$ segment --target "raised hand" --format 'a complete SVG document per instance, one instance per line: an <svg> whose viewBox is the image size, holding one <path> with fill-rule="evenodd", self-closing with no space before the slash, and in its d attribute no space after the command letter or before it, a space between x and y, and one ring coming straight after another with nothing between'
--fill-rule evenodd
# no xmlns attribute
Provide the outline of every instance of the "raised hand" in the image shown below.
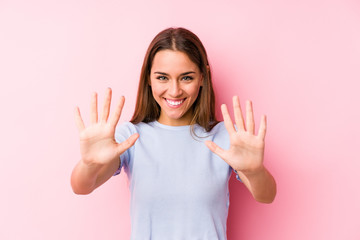
<svg viewBox="0 0 360 240"><path fill-rule="evenodd" d="M266 129L266 115L262 116L257 136L255 133L255 127L252 104L249 100L246 103L246 123L244 120L241 109L239 99L236 95L233 98L233 104L236 127L238 129L235 129L233 122L228 112L228 109L224 103L221 108L225 126L229 134L230 140L230 147L227 151L221 148L211 141L207 141L205 142L209 149L219 156L231 166L234 170L243 172L244 173L254 173L263 168L264 144Z"/></svg>
<svg viewBox="0 0 360 240"><path fill-rule="evenodd" d="M121 115L121 112L124 104L125 98L121 97L120 101L111 117L109 118L110 109L112 92L110 88L107 91L101 117L98 120L97 97L97 93L93 94L91 102L90 123L86 128L81 116L78 106L75 111L75 120L79 131L80 139L80 150L82 158L82 162L87 165L105 165L111 162L115 159L118 159L121 154L134 144L138 137L138 134L134 134L125 141L121 143L117 143L114 138L115 130L117 124Z"/></svg>

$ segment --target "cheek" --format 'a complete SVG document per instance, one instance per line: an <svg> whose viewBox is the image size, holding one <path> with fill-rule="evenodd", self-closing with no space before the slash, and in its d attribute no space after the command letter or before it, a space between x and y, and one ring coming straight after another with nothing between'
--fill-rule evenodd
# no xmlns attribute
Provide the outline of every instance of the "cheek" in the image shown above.
<svg viewBox="0 0 360 240"><path fill-rule="evenodd" d="M196 98L198 95L200 89L200 85L196 85L198 86L193 86L187 90L188 94L191 95Z"/></svg>
<svg viewBox="0 0 360 240"><path fill-rule="evenodd" d="M163 93L163 89L159 86L155 84L151 86L152 93L154 98L157 99L159 98L159 94L160 95Z"/></svg>

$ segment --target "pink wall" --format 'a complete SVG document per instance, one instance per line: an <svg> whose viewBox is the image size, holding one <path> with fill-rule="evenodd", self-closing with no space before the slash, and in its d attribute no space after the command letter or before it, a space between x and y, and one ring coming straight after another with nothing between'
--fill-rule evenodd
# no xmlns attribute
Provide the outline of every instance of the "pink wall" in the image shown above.
<svg viewBox="0 0 360 240"><path fill-rule="evenodd" d="M73 109L78 104L87 116L91 91L98 91L102 97L106 87L112 86L115 96L126 95L127 101L122 120L129 120L133 110L140 68L147 46L156 33L169 26L184 26L196 32L206 47L213 67L218 103L231 103L231 95L238 94L241 100L253 99L257 119L263 112L269 116L265 165L273 172L278 184L278 194L273 205L256 204L242 184L231 181L231 205L228 226L229 240L247 240L360 239L359 221L360 207L359 175L360 119L359 107L360 71L360 3L354 0L310 1L241 1L198 1L186 0L174 2L164 0L150 1L4 1L0 2L0 68L1 90L0 100L1 118L0 230L0 239L128 239L130 233L129 212L129 194L125 175L112 179L89 196L78 196L73 194L70 187L70 172L79 158L77 132L73 119Z"/></svg>

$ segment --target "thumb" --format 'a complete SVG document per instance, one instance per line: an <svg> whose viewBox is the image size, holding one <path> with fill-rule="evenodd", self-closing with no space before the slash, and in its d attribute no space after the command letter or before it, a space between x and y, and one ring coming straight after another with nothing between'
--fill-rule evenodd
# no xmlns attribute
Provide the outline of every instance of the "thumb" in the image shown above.
<svg viewBox="0 0 360 240"><path fill-rule="evenodd" d="M140 134L136 133L132 135L128 138L128 139L118 144L117 151L120 156L123 152L124 152L129 148L134 145L134 144L138 138Z"/></svg>
<svg viewBox="0 0 360 240"><path fill-rule="evenodd" d="M213 142L211 141L205 141L205 144L212 152L216 154L223 159L224 159L226 151Z"/></svg>

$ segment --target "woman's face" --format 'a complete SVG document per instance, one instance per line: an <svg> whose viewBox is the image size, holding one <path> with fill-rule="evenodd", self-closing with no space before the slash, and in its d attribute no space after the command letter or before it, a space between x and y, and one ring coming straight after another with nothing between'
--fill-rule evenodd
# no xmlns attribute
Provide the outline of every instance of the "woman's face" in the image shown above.
<svg viewBox="0 0 360 240"><path fill-rule="evenodd" d="M158 122L167 125L175 126L188 125L192 118L192 112L191 107L197 98L202 81L202 75L196 64L190 60L188 56L183 52L171 50L162 50L157 52L153 60L150 76L150 82L152 93L154 98L161 108L160 116Z"/></svg>

